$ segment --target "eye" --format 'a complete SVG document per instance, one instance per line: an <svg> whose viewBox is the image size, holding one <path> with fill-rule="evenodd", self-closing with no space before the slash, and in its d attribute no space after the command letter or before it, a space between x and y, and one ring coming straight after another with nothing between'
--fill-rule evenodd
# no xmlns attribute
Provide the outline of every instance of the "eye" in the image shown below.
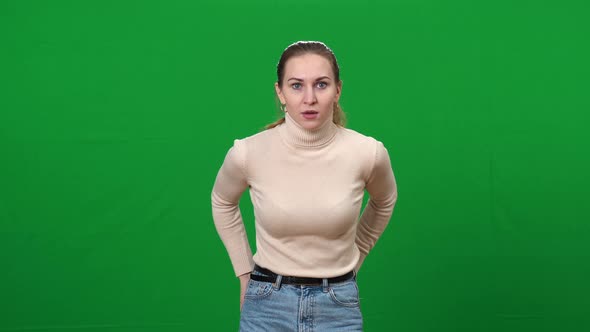
<svg viewBox="0 0 590 332"><path fill-rule="evenodd" d="M326 88L328 84L327 83L322 81L323 82L318 82L317 85L318 87L324 89L322 88Z"/></svg>
<svg viewBox="0 0 590 332"><path fill-rule="evenodd" d="M302 86L301 85L300 83L293 83L291 86L293 87L291 88L298 89Z"/></svg>

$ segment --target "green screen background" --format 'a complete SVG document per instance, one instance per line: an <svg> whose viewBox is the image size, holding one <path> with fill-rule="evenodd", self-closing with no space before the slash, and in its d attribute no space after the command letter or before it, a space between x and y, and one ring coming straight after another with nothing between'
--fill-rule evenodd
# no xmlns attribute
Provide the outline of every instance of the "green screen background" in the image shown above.
<svg viewBox="0 0 590 332"><path fill-rule="evenodd" d="M210 196L214 178L233 139L252 135L277 117L273 86L277 60L285 47L296 40L322 40L336 52L344 82L341 103L349 119L348 127L383 141L389 152L399 188L399 198L390 224L360 271L359 284L366 331L589 331L590 321L589 135L589 5L584 1L283 1L1 1L0 14L0 331L237 331L239 317L238 284L211 217ZM254 246L253 212L247 193L240 205Z"/></svg>

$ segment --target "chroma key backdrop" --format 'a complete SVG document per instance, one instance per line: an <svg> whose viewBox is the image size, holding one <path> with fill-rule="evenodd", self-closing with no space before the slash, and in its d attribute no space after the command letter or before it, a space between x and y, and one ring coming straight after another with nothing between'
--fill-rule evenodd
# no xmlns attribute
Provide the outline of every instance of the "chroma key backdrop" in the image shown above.
<svg viewBox="0 0 590 332"><path fill-rule="evenodd" d="M279 116L274 95L277 62L283 49L297 40L321 40L334 50L340 64L343 83L341 104L349 119L347 127L381 140L389 151L400 195L389 225L357 276L366 331L443 332L590 332L590 129L590 6L587 1L563 0L534 1L396 0L201 1L181 0L155 1L0 1L0 332L154 332L237 331L239 319L239 284L213 223L210 196L215 177L233 140L255 134ZM240 204L253 250L255 218L247 191Z"/></svg>

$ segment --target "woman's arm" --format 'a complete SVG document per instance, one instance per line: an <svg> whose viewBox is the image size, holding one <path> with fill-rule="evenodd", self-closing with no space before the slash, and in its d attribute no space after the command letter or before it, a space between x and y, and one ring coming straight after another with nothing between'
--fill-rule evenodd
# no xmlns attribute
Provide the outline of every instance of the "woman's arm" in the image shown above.
<svg viewBox="0 0 590 332"><path fill-rule="evenodd" d="M240 311L242 307L243 306L245 294L247 289L250 278L250 273L247 273L239 276L240 284Z"/></svg>
<svg viewBox="0 0 590 332"><path fill-rule="evenodd" d="M238 276L251 272L254 264L252 260L252 252L249 244L239 206L239 201L242 194L248 186L246 168L246 147L243 141L235 140L234 145L228 152L222 165L217 175L211 196L213 218L218 233L225 246L228 253L234 269L235 275Z"/></svg>
<svg viewBox="0 0 590 332"><path fill-rule="evenodd" d="M361 254L355 270L359 270L366 256L373 247L385 229L393 212L394 207L397 200L397 187L387 150L381 142L377 141L374 163L369 177L366 183L366 188L370 196L369 200L361 216L359 223L357 227L356 242Z"/></svg>

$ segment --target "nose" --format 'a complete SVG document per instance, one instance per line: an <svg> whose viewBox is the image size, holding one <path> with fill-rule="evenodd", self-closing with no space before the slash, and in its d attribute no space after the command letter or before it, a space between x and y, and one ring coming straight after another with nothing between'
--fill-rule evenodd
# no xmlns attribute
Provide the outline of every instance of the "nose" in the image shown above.
<svg viewBox="0 0 590 332"><path fill-rule="evenodd" d="M313 104L317 101L315 93L313 86L311 87L308 86L305 90L304 97L304 103L307 104Z"/></svg>

